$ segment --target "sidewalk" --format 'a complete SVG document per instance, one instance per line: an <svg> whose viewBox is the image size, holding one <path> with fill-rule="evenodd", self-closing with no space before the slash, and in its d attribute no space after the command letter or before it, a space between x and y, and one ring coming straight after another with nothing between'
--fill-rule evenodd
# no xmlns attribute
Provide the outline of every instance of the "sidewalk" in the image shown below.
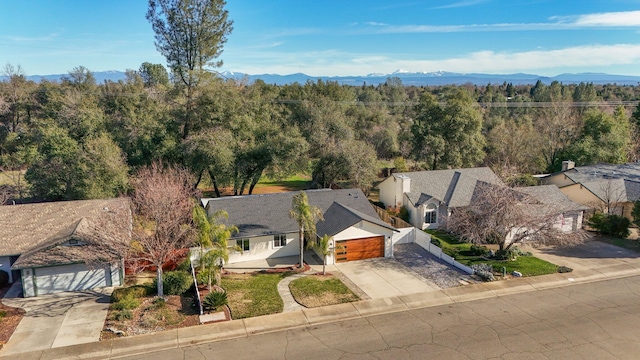
<svg viewBox="0 0 640 360"><path fill-rule="evenodd" d="M114 358L154 351L158 351L229 339L247 337L257 334L315 325L388 313L515 294L570 285L631 276L640 275L640 262L635 261L630 263L599 267L592 269L579 269L571 273L557 274L523 278L513 278L508 280L476 284L428 292L355 302L324 307L298 310L265 316L204 325L124 338L18 354L13 356L1 357L5 359L73 359Z"/></svg>

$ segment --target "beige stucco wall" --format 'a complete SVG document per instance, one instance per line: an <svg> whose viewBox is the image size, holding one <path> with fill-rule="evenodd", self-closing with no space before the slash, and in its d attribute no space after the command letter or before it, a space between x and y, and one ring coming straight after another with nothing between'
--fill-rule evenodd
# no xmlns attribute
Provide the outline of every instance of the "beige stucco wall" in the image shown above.
<svg viewBox="0 0 640 360"><path fill-rule="evenodd" d="M597 208L601 207L603 203L600 199L587 189L580 184L574 184L560 188L560 191L564 193L569 199L577 203L593 208Z"/></svg>
<svg viewBox="0 0 640 360"><path fill-rule="evenodd" d="M552 184L557 186L560 188L573 184L575 184L575 182L567 177L563 174L562 173L543 178L541 179L541 183L544 185L550 185Z"/></svg>
<svg viewBox="0 0 640 360"><path fill-rule="evenodd" d="M402 185L401 181L394 176L391 176L384 180L378 185L380 201L386 205L384 206L396 206L399 202L401 206L404 204L403 199L403 195L401 191Z"/></svg>

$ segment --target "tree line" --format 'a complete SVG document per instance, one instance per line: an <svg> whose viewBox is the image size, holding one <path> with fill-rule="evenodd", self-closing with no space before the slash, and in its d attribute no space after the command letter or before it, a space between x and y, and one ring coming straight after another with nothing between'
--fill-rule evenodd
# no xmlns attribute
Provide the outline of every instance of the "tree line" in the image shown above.
<svg viewBox="0 0 640 360"><path fill-rule="evenodd" d="M15 197L28 196L41 200L86 199L111 197L129 191L129 173L158 159L187 167L195 176L194 187L204 180L211 184L218 197L224 188L231 188L234 195L250 193L263 176L277 178L299 173L310 173L316 187L327 187L339 181L349 180L352 185L366 189L375 182L380 162L406 170L406 159L419 169L437 169L488 165L507 180L520 175L558 170L562 160L571 159L579 165L600 162L620 163L638 160L638 125L640 121L640 108L607 105L614 100L636 100L640 98L640 88L634 86L596 85L586 83L567 85L555 82L547 86L541 82L531 86L505 84L480 87L470 85L430 87L403 86L398 78L390 78L385 84L352 86L322 80L278 86L258 81L252 84L220 77L212 73L199 77L199 85L187 93L161 64L143 63L137 71L127 70L126 80L97 84L91 72L82 66L75 68L59 82L29 82L20 68L8 65L3 69L9 80L0 83L0 168L8 178L12 171L23 170L28 185L8 180Z"/></svg>

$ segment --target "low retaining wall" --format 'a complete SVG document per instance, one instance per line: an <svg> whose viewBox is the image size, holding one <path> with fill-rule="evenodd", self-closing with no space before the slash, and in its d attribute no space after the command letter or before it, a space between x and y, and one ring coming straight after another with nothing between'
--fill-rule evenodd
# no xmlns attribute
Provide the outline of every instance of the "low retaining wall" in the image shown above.
<svg viewBox="0 0 640 360"><path fill-rule="evenodd" d="M470 274L474 273L473 269L456 261L451 256L444 254L441 248L431 243L431 236L423 231L419 230L414 227L409 228L397 229L401 232L393 235L392 241L393 245L398 244L411 243L415 243L446 263L451 265L466 273Z"/></svg>

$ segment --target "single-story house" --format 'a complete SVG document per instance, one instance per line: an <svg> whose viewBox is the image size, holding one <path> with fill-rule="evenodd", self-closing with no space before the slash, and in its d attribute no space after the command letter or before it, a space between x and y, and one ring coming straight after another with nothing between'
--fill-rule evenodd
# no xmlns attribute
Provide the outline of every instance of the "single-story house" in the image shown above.
<svg viewBox="0 0 640 360"><path fill-rule="evenodd" d="M543 212L553 211L553 214L558 214L558 218L554 226L560 230L567 232L577 231L582 228L584 213L589 207L577 203L571 200L554 185L543 185L539 186L519 187L514 189L528 195L539 203L539 205L533 204L527 205L530 211Z"/></svg>
<svg viewBox="0 0 640 360"><path fill-rule="evenodd" d="M540 177L542 184L555 185L570 199L591 209L614 214L622 215L632 220L631 212L635 201L640 200L640 163L614 164L601 163L593 165L575 167L573 161L564 161L561 171Z"/></svg>
<svg viewBox="0 0 640 360"><path fill-rule="evenodd" d="M477 187L482 183L505 186L498 176L488 167L440 170L395 173L383 180L378 186L380 193L380 201L388 207L404 207L408 210L411 224L418 229L437 229L443 224L453 208L468 206Z"/></svg>
<svg viewBox="0 0 640 360"><path fill-rule="evenodd" d="M124 236L129 236L129 228L121 224L130 224L130 211L128 199L70 201L0 206L0 269L9 273L10 283L21 280L24 297L29 297L59 292L84 290L104 287L123 285L124 270L122 264L122 260L114 250L106 246L117 232L123 232Z"/></svg>
<svg viewBox="0 0 640 360"><path fill-rule="evenodd" d="M228 263L299 255L299 229L296 221L289 217L293 196L300 192L285 192L281 193L201 199L209 214L224 209L228 214L227 224L236 226L239 231L233 235L228 245L237 246L243 251L231 251ZM324 220L316 223L316 234L320 237L326 235L332 237L332 254L327 257L327 264L378 257L392 257L392 236L397 230L380 219L364 194L360 189L321 189L306 191L310 205L318 207L323 214Z"/></svg>

